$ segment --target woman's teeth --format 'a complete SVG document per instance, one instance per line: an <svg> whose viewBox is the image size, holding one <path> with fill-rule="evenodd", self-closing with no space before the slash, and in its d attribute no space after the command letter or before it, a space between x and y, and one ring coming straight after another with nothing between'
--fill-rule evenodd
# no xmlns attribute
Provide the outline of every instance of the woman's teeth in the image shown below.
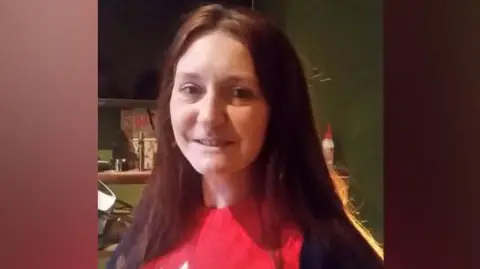
<svg viewBox="0 0 480 269"><path fill-rule="evenodd" d="M199 139L194 141L205 146L214 147L218 147L227 145L232 143L226 140L212 139Z"/></svg>

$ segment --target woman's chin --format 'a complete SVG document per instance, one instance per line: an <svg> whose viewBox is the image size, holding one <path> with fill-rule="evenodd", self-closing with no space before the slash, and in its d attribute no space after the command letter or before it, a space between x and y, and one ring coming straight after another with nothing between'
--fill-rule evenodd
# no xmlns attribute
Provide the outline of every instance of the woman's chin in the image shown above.
<svg viewBox="0 0 480 269"><path fill-rule="evenodd" d="M196 171L200 174L205 175L203 176L209 175L213 175L226 174L234 172L231 165L229 165L225 162L203 162L205 163L194 164L193 166Z"/></svg>

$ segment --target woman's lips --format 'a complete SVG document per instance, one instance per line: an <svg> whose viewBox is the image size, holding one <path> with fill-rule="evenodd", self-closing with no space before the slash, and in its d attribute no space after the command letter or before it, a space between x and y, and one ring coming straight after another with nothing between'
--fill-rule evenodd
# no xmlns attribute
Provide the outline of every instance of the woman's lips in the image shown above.
<svg viewBox="0 0 480 269"><path fill-rule="evenodd" d="M200 144L207 147L217 147L215 148L227 146L233 144L234 142L229 140L219 139L194 139L193 141L196 143Z"/></svg>

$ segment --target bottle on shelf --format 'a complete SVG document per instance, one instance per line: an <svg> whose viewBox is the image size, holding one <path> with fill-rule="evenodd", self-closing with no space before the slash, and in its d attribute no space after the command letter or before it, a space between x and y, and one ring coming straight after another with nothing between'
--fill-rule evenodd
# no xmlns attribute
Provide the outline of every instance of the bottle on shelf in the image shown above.
<svg viewBox="0 0 480 269"><path fill-rule="evenodd" d="M322 143L322 147L325 160L328 165L333 165L334 163L334 144L332 132L330 123L328 123L327 126L327 130L324 135L323 138Z"/></svg>
<svg viewBox="0 0 480 269"><path fill-rule="evenodd" d="M143 171L145 168L145 147L144 134L141 130L139 133L138 131L138 148L137 152L138 160L138 169L139 171Z"/></svg>

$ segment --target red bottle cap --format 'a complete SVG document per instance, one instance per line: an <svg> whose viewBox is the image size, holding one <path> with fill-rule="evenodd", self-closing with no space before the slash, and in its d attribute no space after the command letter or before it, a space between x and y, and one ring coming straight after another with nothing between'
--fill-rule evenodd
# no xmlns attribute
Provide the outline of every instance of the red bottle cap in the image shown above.
<svg viewBox="0 0 480 269"><path fill-rule="evenodd" d="M331 126L328 122L327 126L327 130L325 134L324 135L324 139L332 139L332 133Z"/></svg>

